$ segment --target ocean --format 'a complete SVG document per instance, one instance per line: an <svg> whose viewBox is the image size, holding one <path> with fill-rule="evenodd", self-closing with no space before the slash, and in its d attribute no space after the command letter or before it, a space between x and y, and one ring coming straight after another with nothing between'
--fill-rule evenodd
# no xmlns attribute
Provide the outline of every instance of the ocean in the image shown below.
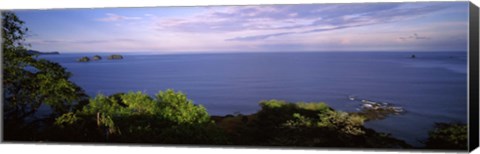
<svg viewBox="0 0 480 154"><path fill-rule="evenodd" d="M257 112L260 108L258 103L263 100L276 99L292 102L324 102L337 110L352 112L358 111L362 103L358 101L350 101L349 96L364 99L390 103L403 108L407 111L403 114L389 116L384 119L365 122L365 126L380 132L391 133L394 137L404 140L413 145L421 145L420 140L425 139L436 122L467 122L467 51L463 52L305 52L259 53L179 54L164 55L160 54L123 54L124 60L107 60L106 57L111 53L83 53L52 55L42 55L38 58L44 58L59 63L72 73L71 81L82 87L91 97L100 93L108 95L121 92L140 91L153 95L161 90L172 89L185 93L194 103L203 105L211 115L242 114L249 114ZM97 54L103 56L102 60L85 63L75 62L79 57L86 56L92 57ZM416 54L416 58L411 58L412 54Z"/></svg>

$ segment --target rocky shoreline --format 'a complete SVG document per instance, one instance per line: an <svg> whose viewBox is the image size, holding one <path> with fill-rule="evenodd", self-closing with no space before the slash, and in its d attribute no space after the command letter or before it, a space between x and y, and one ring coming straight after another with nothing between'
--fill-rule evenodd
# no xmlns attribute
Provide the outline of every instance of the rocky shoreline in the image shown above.
<svg viewBox="0 0 480 154"><path fill-rule="evenodd" d="M396 104L386 102L370 100L368 99L362 99L352 96L348 96L349 100L361 103L361 104L358 109L361 111L355 114L364 115L367 119L372 120L377 119L381 119L385 118L390 115L397 115L405 113L407 111L402 107L394 105Z"/></svg>

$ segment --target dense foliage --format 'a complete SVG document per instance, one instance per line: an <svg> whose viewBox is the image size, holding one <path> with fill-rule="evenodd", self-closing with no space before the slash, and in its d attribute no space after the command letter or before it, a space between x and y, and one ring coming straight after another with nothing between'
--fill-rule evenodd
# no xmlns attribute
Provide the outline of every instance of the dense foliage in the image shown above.
<svg viewBox="0 0 480 154"><path fill-rule="evenodd" d="M74 103L78 103L86 97L81 88L69 81L70 73L65 70L61 65L42 59L37 59L36 56L28 53L26 47L29 45L24 43L25 35L29 30L23 27L24 22L19 19L16 15L10 12L2 12L2 40L3 62L3 104L4 109L3 113L5 130L10 133L5 134L5 138L23 136L27 137L33 132L28 129L34 126L34 122L25 123L25 120L32 121L38 108L44 104L49 106L52 110L53 116L65 113L71 110Z"/></svg>
<svg viewBox="0 0 480 154"><path fill-rule="evenodd" d="M467 125L463 124L455 123L436 123L434 130L429 131L429 138L425 141L426 148L437 149L460 149L465 150L469 147L467 147L468 138L467 134L468 134Z"/></svg>
<svg viewBox="0 0 480 154"><path fill-rule="evenodd" d="M378 133L372 130L363 127L363 117L353 115L343 112L335 111L324 103L303 103L305 102L290 103L278 100L260 101L261 110L255 114L250 116L246 116L240 115L223 119L219 122L221 127L226 130L236 144L247 145L289 146L310 146L333 147L350 147L405 148L410 146L403 142L390 137L386 134Z"/></svg>
<svg viewBox="0 0 480 154"><path fill-rule="evenodd" d="M57 118L55 124L58 128L54 128L51 134L57 134L53 140L64 140L63 136L67 135L74 138L71 140L82 141L100 141L123 142L150 143L177 143L218 144L227 143L226 139L215 125L203 106L199 105L194 105L192 101L187 99L186 95L180 92L176 92L172 90L161 91L152 98L146 94L139 92L130 92L125 94L121 93L110 96L98 95L81 109L76 111L67 113ZM73 129L80 129L85 130L80 134L72 133Z"/></svg>
<svg viewBox="0 0 480 154"><path fill-rule="evenodd" d="M101 141L116 142L176 144L175 143L255 145L311 146L350 147L377 147L404 148L409 146L401 141L363 127L363 117L348 114L348 113L335 111L323 103L290 103L276 100L264 101L260 103L262 108L258 113L248 116L239 115L229 117L235 119L230 121L226 118L217 119L216 125L201 105L194 105L183 93L168 90L161 91L153 98L141 92L131 92L124 94L117 94L110 96L98 95L77 111L67 113L57 118L54 126L49 132L50 136L44 139L56 141L83 141L96 142ZM233 126L228 126L232 123L238 123Z"/></svg>

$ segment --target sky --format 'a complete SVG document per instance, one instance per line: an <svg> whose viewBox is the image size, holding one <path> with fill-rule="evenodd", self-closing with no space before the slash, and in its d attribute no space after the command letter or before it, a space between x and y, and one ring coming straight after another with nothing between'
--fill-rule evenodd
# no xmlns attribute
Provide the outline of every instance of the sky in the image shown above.
<svg viewBox="0 0 480 154"><path fill-rule="evenodd" d="M230 52L336 51L466 51L468 39L468 2L412 2L408 3L368 3L322 4L273 5L231 6L156 7L136 8L59 9L43 10L18 10L14 11L30 30L26 42L31 44L31 49L43 51L78 52L131 52L176 53Z"/></svg>

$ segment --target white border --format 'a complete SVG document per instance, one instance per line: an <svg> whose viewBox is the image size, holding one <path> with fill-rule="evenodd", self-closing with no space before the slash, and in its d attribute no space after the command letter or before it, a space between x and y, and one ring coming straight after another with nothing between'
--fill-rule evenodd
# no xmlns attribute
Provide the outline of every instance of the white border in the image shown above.
<svg viewBox="0 0 480 154"><path fill-rule="evenodd" d="M285 154L290 153L301 154L320 153L325 152L337 154L352 153L409 153L413 154L418 153L422 154L431 153L440 153L438 152L392 152L380 151L376 152L371 150L366 151L329 149L321 150L297 150L275 149L262 149L240 148L214 148L208 147L204 148L192 147L173 147L129 146L103 146L81 145L25 144L8 144L2 143L0 146L1 153L30 153L34 154L45 153L51 154L54 153L71 153L75 154L98 153L128 154L141 153L182 153L197 154L201 153L216 154L222 154L226 153L231 154L255 154L266 153ZM94 8L117 7L140 7L163 6L193 6L216 5L228 5L275 4L297 4L302 3L306 4L313 3L350 3L373 2L427 2L432 0L361 0L356 1L350 0L301 0L283 0L279 1L271 0L245 0L239 1L211 0L165 0L161 1L155 0L0 0L0 10L13 9L48 9L71 8ZM472 0L472 2L480 6L478 0ZM450 1L448 0L434 0L432 1ZM480 150L477 150L473 153L480 153ZM453 0L456 1L466 1L464 0Z"/></svg>
<svg viewBox="0 0 480 154"><path fill-rule="evenodd" d="M162 1L154 0L86 0L0 0L0 9L41 9L64 8L93 8L116 7L141 7L164 6L194 6L215 5L238 5L261 4L297 4L302 3L306 4L313 3L347 3L378 2L427 2L456 1L468 1L466 0L355 0L357 1L349 0L283 0L279 1L271 0L246 0L236 1L214 0L164 0ZM471 1L473 2L478 4L477 2Z"/></svg>

